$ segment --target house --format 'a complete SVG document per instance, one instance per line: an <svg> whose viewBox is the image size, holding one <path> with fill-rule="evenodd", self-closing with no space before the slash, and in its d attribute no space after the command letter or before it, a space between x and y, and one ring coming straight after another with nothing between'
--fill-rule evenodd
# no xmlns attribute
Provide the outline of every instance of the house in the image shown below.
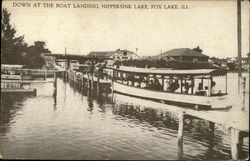
<svg viewBox="0 0 250 161"><path fill-rule="evenodd" d="M70 60L70 69L73 70L79 70L79 68L80 64L78 60Z"/></svg>
<svg viewBox="0 0 250 161"><path fill-rule="evenodd" d="M57 59L56 61L56 65L60 66L61 68L66 69L68 68L68 60L66 59Z"/></svg>
<svg viewBox="0 0 250 161"><path fill-rule="evenodd" d="M123 50L117 49L112 57L114 60L122 60L120 61L126 60L130 60L139 59L139 56L135 53L131 51L127 50Z"/></svg>
<svg viewBox="0 0 250 161"><path fill-rule="evenodd" d="M126 60L139 59L139 56L133 52L128 50L124 50L118 49L115 51L95 51L91 52L86 56L90 57L94 57L104 59L117 60L121 61Z"/></svg>
<svg viewBox="0 0 250 161"><path fill-rule="evenodd" d="M156 56L153 57L156 59L164 59L170 61L187 62L207 63L208 61L209 56L202 54L202 50L198 47L193 49L187 48L181 48L173 49Z"/></svg>

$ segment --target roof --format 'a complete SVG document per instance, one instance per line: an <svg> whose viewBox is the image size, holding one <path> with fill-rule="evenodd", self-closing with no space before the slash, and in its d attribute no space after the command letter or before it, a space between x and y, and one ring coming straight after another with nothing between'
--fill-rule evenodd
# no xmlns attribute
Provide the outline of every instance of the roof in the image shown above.
<svg viewBox="0 0 250 161"><path fill-rule="evenodd" d="M170 75L190 75L194 76L205 75L210 75L217 76L226 75L227 71L228 70L220 69L194 69L184 70L166 69L157 69L141 68L131 67L121 66L118 68L113 68L114 70L127 72L128 73L146 74L153 74Z"/></svg>
<svg viewBox="0 0 250 161"><path fill-rule="evenodd" d="M87 56L92 57L108 57L112 56L115 52L116 51L94 51L90 52Z"/></svg>
<svg viewBox="0 0 250 161"><path fill-rule="evenodd" d="M200 52L193 49L185 48L176 48L178 49L173 49L163 53L157 56L165 57L168 56L186 56L201 57L208 57L207 55L203 54Z"/></svg>
<svg viewBox="0 0 250 161"><path fill-rule="evenodd" d="M11 64L1 64L1 68L9 68L18 69L16 68L20 69L24 66L23 65L19 65L13 64L15 65Z"/></svg>

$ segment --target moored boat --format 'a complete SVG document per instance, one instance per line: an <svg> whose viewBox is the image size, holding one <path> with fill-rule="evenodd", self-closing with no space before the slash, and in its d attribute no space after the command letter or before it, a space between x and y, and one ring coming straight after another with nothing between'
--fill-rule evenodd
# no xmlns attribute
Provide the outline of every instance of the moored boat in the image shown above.
<svg viewBox="0 0 250 161"><path fill-rule="evenodd" d="M158 101L169 104L181 105L185 107L190 107L198 109L221 109L230 108L231 106L227 97L227 71L219 69L199 69L185 70L163 69L152 69L144 68L126 67L122 66L118 68L113 68L113 73L112 90L119 93ZM225 90L214 91L216 83L213 79L213 77L217 77L220 76L225 76Z"/></svg>

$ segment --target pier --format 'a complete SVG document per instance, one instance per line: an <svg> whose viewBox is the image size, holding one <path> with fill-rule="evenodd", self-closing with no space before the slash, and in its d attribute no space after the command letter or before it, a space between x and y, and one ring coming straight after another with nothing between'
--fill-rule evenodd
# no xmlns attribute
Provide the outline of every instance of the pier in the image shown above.
<svg viewBox="0 0 250 161"><path fill-rule="evenodd" d="M57 77L58 73L64 72L64 70L51 70L31 69L10 69L8 70L4 69L3 73L8 73L13 72L16 74L1 74L1 92L4 93L24 93L37 95L37 89L32 89L31 90L30 85L34 83L53 83L54 86L53 91L56 92L57 90ZM29 87L27 88L22 87L25 85Z"/></svg>
<svg viewBox="0 0 250 161"><path fill-rule="evenodd" d="M69 81L71 81L74 85L75 83L78 88L86 88L92 91L94 90L95 91L99 93L100 91L105 90L108 88L110 89L111 84L111 80L107 78L100 78L99 74L95 74L85 73L77 72L73 70L68 70L66 71L65 71L63 76L64 80Z"/></svg>

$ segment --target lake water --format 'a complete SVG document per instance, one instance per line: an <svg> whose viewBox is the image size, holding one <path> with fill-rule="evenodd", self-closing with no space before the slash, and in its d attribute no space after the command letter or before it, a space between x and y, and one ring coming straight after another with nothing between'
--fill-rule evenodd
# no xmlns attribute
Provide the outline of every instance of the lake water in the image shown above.
<svg viewBox="0 0 250 161"><path fill-rule="evenodd" d="M179 157L177 142L178 119L169 111L165 111L161 109L151 108L149 104L141 99L133 98L118 94L104 93L98 96L94 93L90 93L85 89L78 89L71 84L65 83L59 78L58 83L57 95L53 96L53 84L39 84L31 85L38 90L37 96L25 96L9 94L7 95L2 95L1 107L0 148L0 154L5 158L44 159L120 159L146 159L150 160L155 159L195 159L199 160L210 159L230 159L230 135L228 129L220 125L215 125L214 137L209 133L207 121L192 118L185 120L184 133L184 146L182 158ZM237 90L237 79L236 74L229 74L228 81L229 83L228 90L234 95ZM248 155L248 138L245 138L243 146L240 152L240 157L245 159Z"/></svg>

